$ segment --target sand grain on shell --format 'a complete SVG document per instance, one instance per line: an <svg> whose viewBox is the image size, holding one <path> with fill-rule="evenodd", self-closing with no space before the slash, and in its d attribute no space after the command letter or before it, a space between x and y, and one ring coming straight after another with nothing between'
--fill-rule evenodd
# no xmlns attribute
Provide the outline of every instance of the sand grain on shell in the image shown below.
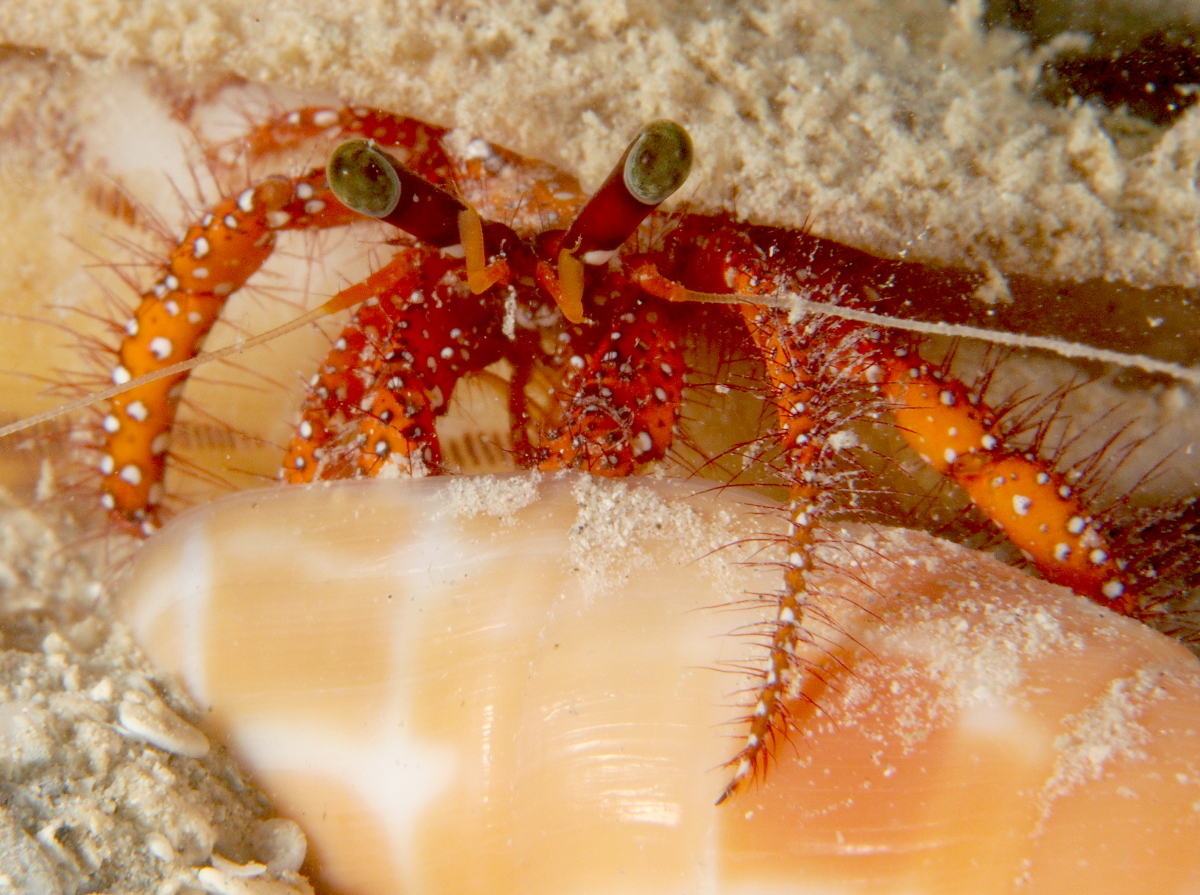
<svg viewBox="0 0 1200 895"><path fill-rule="evenodd" d="M541 478L536 472L528 475L512 476L464 476L451 478L444 493L448 502L445 512L452 516L467 519L482 515L498 518L503 524L513 524L516 513L534 503L538 497L538 488Z"/></svg>
<svg viewBox="0 0 1200 895"><path fill-rule="evenodd" d="M1054 743L1057 755L1054 771L1042 790L1044 817L1049 815L1053 801L1068 794L1075 788L1090 781L1100 779L1109 763L1117 761L1135 761L1146 756L1139 747L1152 740L1151 733L1138 723L1138 719L1152 703L1168 697L1161 687L1162 672L1142 668L1131 676L1113 681L1105 692L1098 697L1092 707L1063 719L1066 730Z"/></svg>
<svg viewBox="0 0 1200 895"><path fill-rule="evenodd" d="M695 565L728 590L731 599L739 598L728 565L751 560L751 553L763 544L755 542L756 533L740 530L726 511L702 512L684 501L667 501L652 490L622 481L582 475L571 491L579 510L569 533L567 553L563 560L581 580L586 593L593 598L621 585L653 564Z"/></svg>
<svg viewBox="0 0 1200 895"><path fill-rule="evenodd" d="M896 739L908 749L927 738L932 724L945 723L978 706L1023 704L1028 662L1062 651L1082 651L1087 645L1082 637L1065 629L1057 606L1026 603L1027 585L1010 580L992 583L986 593L974 579L976 565L991 564L1008 572L1007 568L957 546L919 533L857 526L838 532L844 540L829 541L818 550L818 559L827 566L817 583L838 622L833 626L816 619L808 624L821 644L837 644L854 652L856 640L868 650L844 685L838 724L873 725L877 714L890 720L877 728L882 744ZM938 592L925 601L902 601L900 610L887 604L886 596L904 588L904 567L915 568L922 579L940 581ZM869 652L876 649L895 657L884 672ZM928 691L927 681L938 685ZM1077 599L1063 590L1064 598Z"/></svg>

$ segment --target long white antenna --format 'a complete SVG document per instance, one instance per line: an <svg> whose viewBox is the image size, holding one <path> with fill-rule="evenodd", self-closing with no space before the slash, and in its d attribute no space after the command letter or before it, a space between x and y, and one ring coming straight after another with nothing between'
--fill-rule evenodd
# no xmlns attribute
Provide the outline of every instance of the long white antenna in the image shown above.
<svg viewBox="0 0 1200 895"><path fill-rule="evenodd" d="M714 303L751 303L780 308L785 310L839 318L894 329L929 334L976 339L999 345L1045 350L1064 357L1094 360L1122 367L1140 369L1146 372L1166 375L1192 385L1200 385L1200 369L1160 360L1139 354L1128 354L1081 343L1065 341L1048 337L1026 335L957 324L918 321L811 301L789 291L770 295L709 293L693 292L688 290L688 299Z"/></svg>

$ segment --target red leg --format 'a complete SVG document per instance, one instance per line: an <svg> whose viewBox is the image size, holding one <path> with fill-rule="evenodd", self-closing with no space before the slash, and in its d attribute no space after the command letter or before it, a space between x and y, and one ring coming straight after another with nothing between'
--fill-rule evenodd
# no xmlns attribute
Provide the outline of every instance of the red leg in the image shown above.
<svg viewBox="0 0 1200 895"><path fill-rule="evenodd" d="M434 422L445 411L455 384L466 373L480 370L502 357L507 346L496 328L503 311L495 298L472 295L466 287L461 261L431 249L416 247L401 252L384 268L353 289L376 297L362 305L333 346L302 409L301 423L284 459L282 476L290 483L362 475L423 474L440 470L441 455Z"/></svg>
<svg viewBox="0 0 1200 895"><path fill-rule="evenodd" d="M663 458L671 446L679 416L686 366L667 308L657 310L643 307L613 316L593 347L570 358L570 374L560 390L564 419L548 432L537 455L541 469L574 468L601 475L630 476L638 465Z"/></svg>
<svg viewBox="0 0 1200 895"><path fill-rule="evenodd" d="M328 188L323 168L294 179L274 177L219 203L189 230L171 254L155 286L145 294L126 330L112 375L115 385L196 356L229 295L241 288L272 253L277 231L337 227L361 218L338 202ZM114 399L103 424L101 501L120 524L144 536L159 526L165 457L180 395L187 373L135 388ZM440 142L445 130L407 117L368 109L304 109L263 125L248 136L246 145L256 154L272 151L331 129L369 135L405 150L409 164L429 179L446 181L451 166Z"/></svg>

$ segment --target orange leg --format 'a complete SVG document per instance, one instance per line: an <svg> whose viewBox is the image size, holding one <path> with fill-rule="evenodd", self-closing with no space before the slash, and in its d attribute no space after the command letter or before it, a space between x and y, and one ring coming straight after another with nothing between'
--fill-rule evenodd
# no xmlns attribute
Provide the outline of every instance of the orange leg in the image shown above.
<svg viewBox="0 0 1200 895"><path fill-rule="evenodd" d="M285 457L280 475L289 483L362 475L418 475L441 470L441 455L434 422L445 411L456 382L466 373L480 370L502 357L507 347L495 324L503 312L493 297L472 295L467 287L461 261L429 248L415 247L402 251L386 266L362 284L351 287L375 298L361 305L350 324L343 330L315 378L302 410L301 421Z"/></svg>
<svg viewBox="0 0 1200 895"><path fill-rule="evenodd" d="M933 468L953 478L967 492L973 502L1022 550L1048 580L1068 587L1109 608L1131 615L1138 609L1134 596L1112 545L1066 480L1040 457L1005 446L996 415L987 405L973 397L966 387L924 364L916 353L885 352L870 373L893 404L897 425L908 442Z"/></svg>
<svg viewBox="0 0 1200 895"><path fill-rule="evenodd" d="M845 469L836 462L835 432L841 421L875 408L891 410L901 433L929 464L961 485L973 501L1031 559L1045 577L1125 614L1138 614L1139 606L1127 564L1064 478L1039 456L1007 445L996 414L964 386L925 364L916 352L894 346L886 332L859 324L808 317L790 323L786 313L746 303L740 307L750 333L764 359L771 396L778 410L784 464L790 488L791 531L783 586L769 640L769 666L758 689L745 745L733 760L736 774L722 798L729 796L768 761L771 738L785 728L783 694L796 676L796 647L805 637L803 621L816 530ZM839 280L837 273L797 278L798 253L762 250L736 227L716 227L688 235L690 253L671 272L684 282L662 275L652 261L635 263L634 278L650 293L676 301L687 298L689 289L751 295L796 289L818 300L825 296L864 305L857 283Z"/></svg>
<svg viewBox="0 0 1200 895"><path fill-rule="evenodd" d="M277 231L337 227L360 218L339 203L328 188L323 168L296 178L273 177L217 204L188 230L181 242L173 249L154 286L144 294L132 318L127 323L111 378L116 385L195 357L230 295L240 289L271 255ZM149 534L160 525L163 476L170 435L186 373L135 388L113 399L103 422L101 502L119 523L140 536ZM429 176L448 177L449 163L439 141L444 130L408 118L370 110L305 110L269 123L251 134L248 144L253 152L268 151L333 127L356 133L367 131L381 142L406 148L410 159Z"/></svg>

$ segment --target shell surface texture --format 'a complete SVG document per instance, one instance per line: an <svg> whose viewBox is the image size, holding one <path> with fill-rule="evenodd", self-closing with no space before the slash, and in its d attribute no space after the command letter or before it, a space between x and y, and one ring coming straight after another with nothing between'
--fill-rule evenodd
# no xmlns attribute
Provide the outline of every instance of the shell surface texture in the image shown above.
<svg viewBox="0 0 1200 895"><path fill-rule="evenodd" d="M1122 500L1097 508L1104 444L1082 468L1061 463L1047 430L953 375L950 360L925 360L920 339L855 317L829 316L791 298L854 312L885 312L934 294L972 295L980 276L881 259L804 232L742 223L725 214L658 210L686 179L693 148L683 127L657 120L638 132L604 184L589 197L572 175L463 133L374 108L309 107L274 116L213 154L215 168L256 170L284 153L334 153L300 174L259 176L202 212L170 252L127 321L110 374L115 388L95 431L102 504L121 529L153 539L125 599L136 628L214 711L213 722L304 824L330 884L368 894L400 878L412 891L805 891L803 878L827 879L831 891L957 891L968 873L972 891L1057 891L1066 858L1095 850L1066 831L1088 801L1125 789L1193 812L1150 809L1137 822L1160 842L1174 883L1197 880L1180 831L1195 830L1197 757L1167 747L1195 716L1196 669L1186 650L1118 616L1186 629L1175 596L1190 584L1195 504L1136 514ZM365 215L379 221L371 271L304 319L352 310L307 384L279 477L309 487L200 509L156 535L168 511L167 462L187 369L225 308L268 260L281 234L356 227ZM886 498L888 476L910 477L902 451L961 488L979 540L994 531L1055 589L928 541L900 543L871 529L841 536L842 520L907 521ZM764 490L757 510L657 484L650 498L611 479L675 466ZM1106 642L1133 670L1079 671L1081 701L1043 705L1030 693ZM534 470L530 476L474 485L422 478L466 467L451 448L493 450L495 466ZM490 439L448 438L448 414L471 386L492 396ZM401 530L400 541L352 562L337 548L307 540L325 513L354 551ZM754 547L729 563L742 578L682 586L700 556ZM906 813L890 814L936 760L952 805L916 797ZM971 762L993 768L1006 807L971 826L971 807L1000 797L969 780ZM640 537L661 528L689 555L639 565ZM526 569L489 570L528 555L503 539L526 527L547 541ZM290 726L305 715L334 716L362 737L351 741ZM233 610L220 568L263 569ZM707 401L733 416L730 393L750 404L749 421L694 422ZM682 506L719 534L650 513L637 501ZM402 480L380 490L310 484L350 478ZM1021 655L1009 666L983 648L993 634ZM1184 781L1164 795L1148 783L1169 773ZM436 843L475 841L467 860ZM365 602L348 608L330 594L351 589ZM929 643L958 643L940 666ZM306 597L296 580L336 584ZM321 636L302 648L295 622ZM267 596L274 580L286 582L287 600ZM659 599L659 622L638 620ZM860 795L837 788L857 774ZM938 833L922 844L922 816ZM351 776L325 769L332 754ZM1113 877L1097 863L1098 891ZM199 583L162 589L181 575ZM598 645L619 647L592 663Z"/></svg>

